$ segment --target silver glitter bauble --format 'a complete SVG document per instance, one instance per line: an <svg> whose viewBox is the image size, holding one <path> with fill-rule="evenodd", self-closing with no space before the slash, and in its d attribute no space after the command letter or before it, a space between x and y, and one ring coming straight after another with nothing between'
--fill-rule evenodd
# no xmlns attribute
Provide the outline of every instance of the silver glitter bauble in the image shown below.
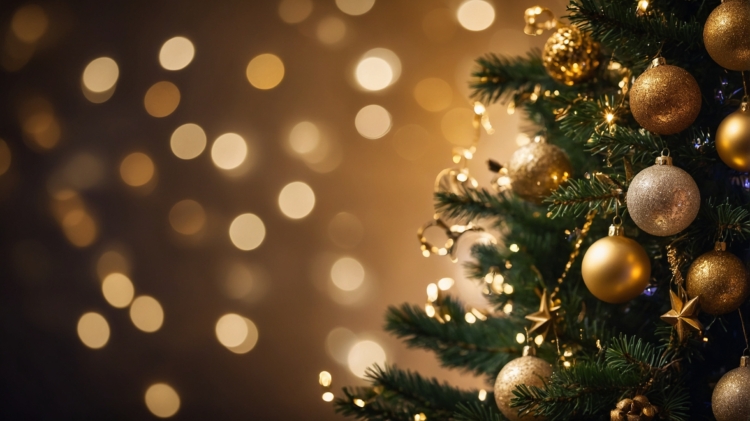
<svg viewBox="0 0 750 421"><path fill-rule="evenodd" d="M683 170L672 165L671 157L665 156L657 158L655 165L645 169L637 174L632 181L629 187L626 198L628 213L639 228L650 234L658 236L668 236L676 234L689 226L697 216L700 206L700 193L695 182L689 174Z"/></svg>
<svg viewBox="0 0 750 421"><path fill-rule="evenodd" d="M714 389L712 397L712 407L714 415L717 421L733 421L746 420L750 419L750 357L744 356L741 359L740 367L726 373L719 381Z"/></svg>
<svg viewBox="0 0 750 421"><path fill-rule="evenodd" d="M511 400L514 396L513 391L517 385L523 384L529 386L543 387L545 382L552 374L552 369L551 365L542 359L534 356L533 348L529 347L525 347L524 352L524 356L513 360L506 364L500 372L497 377L494 388L494 394L497 406L506 418L511 421L542 421L545 417L536 417L531 414L527 413L522 416L518 414L518 409L509 407Z"/></svg>

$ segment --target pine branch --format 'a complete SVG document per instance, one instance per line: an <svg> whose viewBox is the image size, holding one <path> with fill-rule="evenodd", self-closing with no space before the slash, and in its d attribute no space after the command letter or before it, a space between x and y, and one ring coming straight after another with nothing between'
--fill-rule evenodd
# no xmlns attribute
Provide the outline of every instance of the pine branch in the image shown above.
<svg viewBox="0 0 750 421"><path fill-rule="evenodd" d="M458 410L458 406L471 401L478 400L476 391L462 391L445 383L441 383L434 379L427 379L414 372L401 370L394 366L383 368L375 367L368 369L366 375L374 387L367 388L344 388L345 398L338 398L335 403L336 411L345 415L370 420L401 420L408 421L414 420L414 415L423 414L429 419L455 420L454 413Z"/></svg>
<svg viewBox="0 0 750 421"><path fill-rule="evenodd" d="M455 416L456 421L507 421L507 418L500 413L491 395L488 396L485 403L472 402L458 405L456 417Z"/></svg>
<svg viewBox="0 0 750 421"><path fill-rule="evenodd" d="M570 215L581 216L593 209L597 209L603 214L615 209L615 205L622 192L623 186L616 183L615 179L595 176L588 179L573 179L561 186L548 197L546 202L550 204L549 208L553 218Z"/></svg>
<svg viewBox="0 0 750 421"><path fill-rule="evenodd" d="M605 156L609 162L614 162L626 158L630 159L634 164L647 165L652 165L656 156L666 148L666 143L662 140L660 136L642 129L633 129L628 127L618 126L614 126L614 131L604 130L599 133L594 133L586 145L586 150L594 154L601 154Z"/></svg>
<svg viewBox="0 0 750 421"><path fill-rule="evenodd" d="M443 366L466 369L478 374L493 377L511 359L518 357L521 353L520 345L515 341L515 333L518 329L510 319L491 317L480 323L469 324L464 321L465 310L460 303L448 297L442 304L451 316L451 321L441 324L437 319L428 317L422 308L405 304L399 308L389 307L386 317L385 329L400 338L404 338L408 346L432 350L437 354ZM498 334L498 332L508 332L505 334Z"/></svg>
<svg viewBox="0 0 750 421"><path fill-rule="evenodd" d="M645 64L643 58L654 56L659 49L663 47L663 54L668 57L674 52L682 56L690 55L690 52L702 52L703 41L702 36L703 28L700 20L694 15L690 15L683 19L678 17L673 13L661 13L657 10L646 16L637 16L635 12L637 2L628 0L573 0L568 8L570 21L589 33L608 50L615 52L618 59L628 67L638 64Z"/></svg>
<svg viewBox="0 0 750 421"><path fill-rule="evenodd" d="M501 100L506 101L512 98L517 99L524 94L532 94L536 90L559 89L558 85L552 80L543 67L539 50L533 50L524 57L510 58L493 54L489 54L476 60L479 68L472 73L474 81L471 85L473 98L488 103L493 103Z"/></svg>

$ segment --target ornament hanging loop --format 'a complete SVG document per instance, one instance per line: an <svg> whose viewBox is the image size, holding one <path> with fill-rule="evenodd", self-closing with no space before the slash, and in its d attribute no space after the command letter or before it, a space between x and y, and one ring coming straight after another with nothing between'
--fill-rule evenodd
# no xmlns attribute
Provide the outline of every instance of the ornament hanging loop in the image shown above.
<svg viewBox="0 0 750 421"><path fill-rule="evenodd" d="M546 30L550 30L556 28L559 23L555 17L553 12L549 9L538 6L526 9L524 17L526 24L524 30L525 34L533 36L541 35Z"/></svg>
<svg viewBox="0 0 750 421"><path fill-rule="evenodd" d="M670 151L668 148L664 148L661 152L660 156L656 158L655 163L657 165L664 165L671 166L673 165L673 161L671 156L670 155Z"/></svg>

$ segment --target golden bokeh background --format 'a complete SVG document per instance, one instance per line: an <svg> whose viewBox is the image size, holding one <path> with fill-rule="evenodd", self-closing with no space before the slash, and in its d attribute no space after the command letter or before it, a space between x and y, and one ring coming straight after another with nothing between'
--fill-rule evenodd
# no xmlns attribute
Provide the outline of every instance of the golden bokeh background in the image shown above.
<svg viewBox="0 0 750 421"><path fill-rule="evenodd" d="M490 51L516 56L545 42L522 34L524 9L538 3L563 15L565 1L455 0L321 0L108 2L103 1L5 1L0 8L0 108L0 306L3 338L0 344L3 386L0 414L12 419L190 419L339 420L329 403L344 385L362 385L365 368L376 362L394 363L462 386L489 389L482 379L442 369L432 355L408 348L382 331L385 307L403 302L424 303L427 284L451 290L470 304L482 305L481 292L447 256L423 257L414 233L432 217L432 191L437 173L451 166L452 147L470 145L474 134L468 82L474 59ZM504 161L524 141L522 115L495 105L487 110L496 133L483 135L469 170L483 187L491 182L486 159ZM467 258L472 239L459 242L458 260Z"/></svg>

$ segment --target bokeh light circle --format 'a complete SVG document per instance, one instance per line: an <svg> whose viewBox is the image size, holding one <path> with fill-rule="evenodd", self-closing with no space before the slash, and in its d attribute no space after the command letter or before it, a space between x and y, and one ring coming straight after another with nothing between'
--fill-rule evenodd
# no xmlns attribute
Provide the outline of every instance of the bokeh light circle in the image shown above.
<svg viewBox="0 0 750 421"><path fill-rule="evenodd" d="M189 199L185 199L175 204L171 209L169 215L169 220L170 224L175 231L184 235L194 235L201 231L205 224L206 220L206 214L201 204L196 201Z"/></svg>
<svg viewBox="0 0 750 421"><path fill-rule="evenodd" d="M367 369L377 364L383 368L386 361L386 354L383 348L376 342L369 340L362 340L353 345L349 352L347 362L351 372L358 377L365 378L365 374Z"/></svg>
<svg viewBox="0 0 750 421"><path fill-rule="evenodd" d="M289 145L293 151L299 154L307 154L312 152L321 144L320 132L316 125L308 121L303 121L294 126L291 131L288 139Z"/></svg>
<svg viewBox="0 0 750 421"><path fill-rule="evenodd" d="M257 215L251 213L248 213L237 216L230 225L229 232L230 238L233 244L239 249L245 251L250 251L260 246L264 239L266 234L265 226L262 221Z"/></svg>
<svg viewBox="0 0 750 421"><path fill-rule="evenodd" d="M282 21L289 24L294 24L302 22L309 17L313 9L313 4L311 0L282 0L279 4L278 12Z"/></svg>
<svg viewBox="0 0 750 421"><path fill-rule="evenodd" d="M182 69L189 65L194 58L195 50L193 43L187 38L178 36L170 39L163 44L159 54L159 62L164 69L174 71Z"/></svg>
<svg viewBox="0 0 750 421"><path fill-rule="evenodd" d="M267 53L256 56L250 61L246 69L246 76L251 85L258 89L267 90L274 88L283 80L285 72L285 68L281 59L277 55Z"/></svg>
<svg viewBox="0 0 750 421"><path fill-rule="evenodd" d="M188 160L193 159L200 155L205 149L207 142L207 138L205 133L199 125L191 123L187 123L180 126L174 131L170 139L170 147L175 156L181 159Z"/></svg>
<svg viewBox="0 0 750 421"><path fill-rule="evenodd" d="M135 326L142 331L150 333L154 332L160 329L164 320L164 312L159 302L151 296L140 296L134 299L130 307L130 317Z"/></svg>
<svg viewBox="0 0 750 421"><path fill-rule="evenodd" d="M358 83L364 88L368 90L375 91L381 90L389 86L394 79L393 70L390 65L385 59L378 57L368 57L361 60L357 65L355 73Z"/></svg>
<svg viewBox="0 0 750 421"><path fill-rule="evenodd" d="M235 133L227 133L218 137L212 145L211 154L212 159L215 165L221 169L228 170L234 169L240 166L246 159L248 151L248 146L244 139L239 135Z"/></svg>
<svg viewBox="0 0 750 421"><path fill-rule="evenodd" d="M176 85L168 81L162 81L156 83L149 88L144 97L144 106L148 114L154 117L161 118L168 116L174 112L179 105L181 97L180 92Z"/></svg>
<svg viewBox="0 0 750 421"><path fill-rule="evenodd" d="M415 87L414 92L414 97L417 102L423 109L433 112L438 112L447 108L451 105L453 94L451 87L447 82L439 78L429 78L421 80Z"/></svg>
<svg viewBox="0 0 750 421"><path fill-rule="evenodd" d="M83 343L86 346L93 349L99 349L106 345L110 336L110 330L109 325L104 317L97 313L93 312L89 312L81 316L77 325L77 332L80 339Z"/></svg>
<svg viewBox="0 0 750 421"><path fill-rule="evenodd" d="M125 275L120 273L111 273L105 277L102 283L102 291L105 298L109 304L116 308L124 308L131 304L134 297L135 291L132 281Z"/></svg>
<svg viewBox="0 0 750 421"><path fill-rule="evenodd" d="M491 3L484 0L467 0L459 6L457 13L458 20L461 26L470 31L481 31L490 27L494 21L495 17L495 10Z"/></svg>
<svg viewBox="0 0 750 421"><path fill-rule="evenodd" d="M392 124L391 114L383 107L379 105L371 104L360 109L355 118L355 127L360 135L368 139L377 139L383 137L390 131Z"/></svg>
<svg viewBox="0 0 750 421"><path fill-rule="evenodd" d="M90 62L86 67L83 73L82 80L85 88L94 93L100 93L108 91L114 87L119 77L119 68L117 64L112 58L106 57L100 57Z"/></svg>
<svg viewBox="0 0 750 421"><path fill-rule="evenodd" d="M279 206L283 214L292 219L300 219L306 217L313 210L315 203L315 196L314 192L310 186L303 182L298 181L287 184L281 191L278 200Z"/></svg>
<svg viewBox="0 0 750 421"><path fill-rule="evenodd" d="M336 0L336 4L339 9L346 14L354 16L358 16L367 13L375 5L375 0Z"/></svg>
<svg viewBox="0 0 750 421"><path fill-rule="evenodd" d="M134 187L142 186L148 183L154 175L155 169L153 162L149 156L140 152L136 152L130 154L123 159L120 166L120 174L123 181L128 185Z"/></svg>
<svg viewBox="0 0 750 421"><path fill-rule="evenodd" d="M364 282L365 276L365 272L364 268L359 261L351 257L342 257L333 264L330 273L331 279L335 286L344 291L353 291L361 287Z"/></svg>
<svg viewBox="0 0 750 421"><path fill-rule="evenodd" d="M145 402L147 407L152 414L160 418L167 418L171 417L177 413L181 404L179 396L175 390L169 385L165 383L157 383L150 386L145 393Z"/></svg>

